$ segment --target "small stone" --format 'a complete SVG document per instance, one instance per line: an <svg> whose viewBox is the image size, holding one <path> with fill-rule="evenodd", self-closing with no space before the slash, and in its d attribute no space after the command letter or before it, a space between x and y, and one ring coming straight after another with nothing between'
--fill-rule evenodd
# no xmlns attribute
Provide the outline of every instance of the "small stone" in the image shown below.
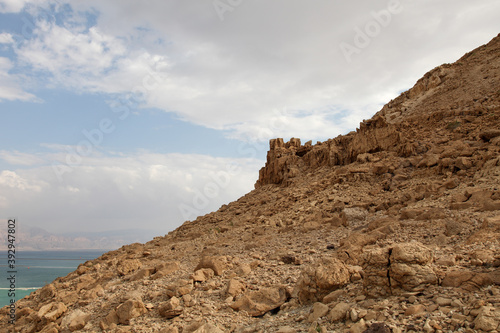
<svg viewBox="0 0 500 333"><path fill-rule="evenodd" d="M452 299L443 297L438 297L435 299L435 303L440 306L447 306L451 305L452 301Z"/></svg>

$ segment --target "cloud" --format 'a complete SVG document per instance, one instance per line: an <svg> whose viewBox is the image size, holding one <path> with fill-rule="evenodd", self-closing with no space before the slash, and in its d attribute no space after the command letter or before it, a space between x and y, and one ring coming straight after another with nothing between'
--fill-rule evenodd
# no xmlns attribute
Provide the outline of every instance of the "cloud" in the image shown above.
<svg viewBox="0 0 500 333"><path fill-rule="evenodd" d="M10 74L9 71L14 67L10 59L4 57L0 57L0 102L3 100L8 100L37 101L38 99L34 95L23 90L20 83L22 80L22 75Z"/></svg>
<svg viewBox="0 0 500 333"><path fill-rule="evenodd" d="M41 154L33 154L16 151L0 150L0 158L6 162L12 165L23 166L32 166L41 164L45 162L45 160L39 156Z"/></svg>
<svg viewBox="0 0 500 333"><path fill-rule="evenodd" d="M212 1L186 2L161 2L145 5L129 0L122 1L118 7L113 1L92 0L67 2L73 9L70 18L74 21L88 20L89 13L95 16L96 23L83 30L81 25L61 25L41 20L37 22L33 38L25 42L17 51L20 59L36 70L50 73L53 84L79 91L103 92L111 94L137 93L143 106L154 107L176 113L181 119L211 128L227 131L230 137L244 139L256 128L268 128L275 110L292 110L288 115L289 126L273 136L303 136L311 138L326 138L352 129L364 118L368 118L390 99L396 97L399 91L409 88L424 73L443 62L453 61L480 41L486 42L497 33L495 11L500 10L500 3L492 0L483 2L481 11L473 10L477 5L468 1L455 1L452 6L426 1L421 2L399 1L399 8L384 21L383 16L391 7L387 1L351 3L284 1L258 1L235 3L221 15ZM347 57L340 47L341 43L354 45L359 32L372 28L367 44ZM455 19L468 12L466 23Z"/></svg>
<svg viewBox="0 0 500 333"><path fill-rule="evenodd" d="M170 231L180 225L184 221L217 209L223 204L236 199L251 190L258 176L258 170L264 162L243 156L236 158L219 158L203 155L173 154L156 154L145 152L126 155L107 151L104 156L90 156L77 165L71 166L71 171L65 174L62 183L55 175L52 163L64 163L64 151L55 151L30 157L26 153L19 159L21 168L15 166L0 173L0 203L2 210L12 216L16 216L29 225L40 225L53 232L74 231L96 231L135 228ZM0 158L14 162L10 156L20 156L18 152L9 153L3 150ZM27 165L26 161L38 161L41 163Z"/></svg>
<svg viewBox="0 0 500 333"><path fill-rule="evenodd" d="M13 44L14 42L14 40L11 34L7 33L0 33L0 44Z"/></svg>

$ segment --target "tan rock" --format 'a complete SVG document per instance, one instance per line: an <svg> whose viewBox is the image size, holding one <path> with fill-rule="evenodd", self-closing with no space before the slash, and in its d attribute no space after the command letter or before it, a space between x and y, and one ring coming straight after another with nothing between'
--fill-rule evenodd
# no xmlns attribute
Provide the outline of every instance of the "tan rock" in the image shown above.
<svg viewBox="0 0 500 333"><path fill-rule="evenodd" d="M227 296L230 296L235 297L239 295L244 292L246 288L244 284L241 282L235 279L231 279L228 283L227 287L225 292Z"/></svg>
<svg viewBox="0 0 500 333"><path fill-rule="evenodd" d="M128 300L116 308L116 314L118 318L118 323L128 325L131 319L138 317L146 313L147 310L142 301L136 300Z"/></svg>
<svg viewBox="0 0 500 333"><path fill-rule="evenodd" d="M342 321L346 319L348 311L350 310L351 306L350 304L343 302L339 302L331 309L328 315L328 319L332 322Z"/></svg>
<svg viewBox="0 0 500 333"><path fill-rule="evenodd" d="M179 333L179 329L178 331L177 327L170 325L172 326L165 327L160 330L159 333Z"/></svg>
<svg viewBox="0 0 500 333"><path fill-rule="evenodd" d="M286 300L286 292L284 288L280 287L273 287L269 288L264 288L260 290L256 291L251 291L244 294L235 302L230 306L235 310L242 311L246 311L249 315L254 316L259 316L264 314L269 311L277 308L284 304Z"/></svg>
<svg viewBox="0 0 500 333"><path fill-rule="evenodd" d="M179 297L188 294L192 291L194 287L193 284L193 280L189 280L179 279L173 283L166 286L166 294L170 297L176 296Z"/></svg>
<svg viewBox="0 0 500 333"><path fill-rule="evenodd" d="M119 262L116 269L119 275L123 275L122 276L130 274L130 273L135 271L142 267L142 263L139 260L135 259L128 259Z"/></svg>
<svg viewBox="0 0 500 333"><path fill-rule="evenodd" d="M167 302L163 303L159 308L159 314L163 317L167 318L168 319L173 318L179 315L183 312L183 308L180 305L180 300L176 297L175 296L170 298Z"/></svg>
<svg viewBox="0 0 500 333"><path fill-rule="evenodd" d="M107 316L102 320L101 321L99 325L102 330L108 330L114 327L119 323L119 319L117 315L116 310L112 310Z"/></svg>
<svg viewBox="0 0 500 333"><path fill-rule="evenodd" d="M329 304L337 301L339 297L345 295L346 293L343 289L339 289L330 293L323 298L322 302L325 304Z"/></svg>
<svg viewBox="0 0 500 333"><path fill-rule="evenodd" d="M250 265L248 264L242 263L235 269L235 273L239 276L242 277L246 276L251 273L252 269Z"/></svg>
<svg viewBox="0 0 500 333"><path fill-rule="evenodd" d="M405 316L409 316L421 314L425 312L426 308L425 306L421 304L416 304L418 305L413 305L407 308L404 313Z"/></svg>
<svg viewBox="0 0 500 333"><path fill-rule="evenodd" d="M360 321L352 326L351 327L349 330L349 333L364 333L367 328L367 326L364 320L362 318Z"/></svg>
<svg viewBox="0 0 500 333"><path fill-rule="evenodd" d="M304 304L322 300L326 295L348 283L350 280L350 275L347 266L339 260L334 258L322 258L316 263L305 268L302 272L301 277L295 288L300 302Z"/></svg>
<svg viewBox="0 0 500 333"><path fill-rule="evenodd" d="M66 312L67 308L65 304L60 302L56 303L57 302L53 302L46 305L42 306L38 312L38 317L47 320L48 322L52 322L59 318L62 314Z"/></svg>
<svg viewBox="0 0 500 333"><path fill-rule="evenodd" d="M195 331L192 333L224 333L224 331L220 329L216 326L207 323L203 325Z"/></svg>
<svg viewBox="0 0 500 333"><path fill-rule="evenodd" d="M307 320L310 324L329 313L329 307L323 303L315 302L311 310L312 311L309 316Z"/></svg>
<svg viewBox="0 0 500 333"><path fill-rule="evenodd" d="M203 256L200 262L195 269L195 271L204 268L208 268L212 269L217 276L221 275L228 267L225 256Z"/></svg>
<svg viewBox="0 0 500 333"><path fill-rule="evenodd" d="M64 317L62 320L61 325L64 328L68 328L71 332L79 330L85 327L90 317L91 316L87 313L86 313L79 309L77 309Z"/></svg>
<svg viewBox="0 0 500 333"><path fill-rule="evenodd" d="M500 309L490 306L484 306L480 308L479 313L474 322L474 328L478 330L482 330L487 332L497 330L500 326Z"/></svg>
<svg viewBox="0 0 500 333"><path fill-rule="evenodd" d="M171 274L172 274L180 269L180 262L176 261L170 261L161 264L155 267L155 273L150 278L154 280L162 278Z"/></svg>
<svg viewBox="0 0 500 333"><path fill-rule="evenodd" d="M190 277L190 278L196 282L204 282L210 279L214 276L215 273L214 272L211 268L203 268L195 271Z"/></svg>

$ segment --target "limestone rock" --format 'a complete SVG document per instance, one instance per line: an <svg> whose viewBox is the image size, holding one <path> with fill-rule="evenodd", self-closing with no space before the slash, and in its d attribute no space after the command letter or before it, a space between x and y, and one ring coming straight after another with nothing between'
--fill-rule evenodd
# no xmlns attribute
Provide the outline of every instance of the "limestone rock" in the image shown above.
<svg viewBox="0 0 500 333"><path fill-rule="evenodd" d="M204 324L199 328L192 333L224 333L224 331L213 325L209 324Z"/></svg>
<svg viewBox="0 0 500 333"><path fill-rule="evenodd" d="M280 287L273 287L269 288L265 288L255 291L251 291L244 294L235 302L230 306L235 310L241 311L245 311L251 316L259 316L264 314L267 312L277 308L284 304L286 300L286 292L284 288Z"/></svg>
<svg viewBox="0 0 500 333"><path fill-rule="evenodd" d="M167 302L160 306L159 311L160 315L168 319L173 318L179 315L183 312L183 308L180 305L180 300L176 297L175 296L170 298Z"/></svg>
<svg viewBox="0 0 500 333"><path fill-rule="evenodd" d="M487 332L497 330L500 326L500 309L490 306L484 306L480 308L479 313L474 322L474 328L477 329L482 330Z"/></svg>
<svg viewBox="0 0 500 333"><path fill-rule="evenodd" d="M433 284L437 284L437 277L430 265L433 259L433 254L431 250L416 241L409 243L403 243L380 249L373 249L365 251L364 256L364 263L363 267L365 275L363 283L366 294L374 297L400 293L404 291L420 291L425 289L427 285Z"/></svg>
<svg viewBox="0 0 500 333"><path fill-rule="evenodd" d="M116 313L119 323L122 324L128 325L131 319L138 317L146 313L147 310L142 301L136 300L128 300L116 308Z"/></svg>
<svg viewBox="0 0 500 333"><path fill-rule="evenodd" d="M79 330L85 327L90 317L90 315L86 313L81 310L77 309L64 317L62 320L61 326L65 328L68 328L71 332Z"/></svg>
<svg viewBox="0 0 500 333"><path fill-rule="evenodd" d="M210 279L214 276L215 273L214 272L211 268L203 268L195 271L190 277L190 278L196 282L204 282Z"/></svg>
<svg viewBox="0 0 500 333"><path fill-rule="evenodd" d="M246 290L245 285L241 282L237 280L233 279L231 279L228 284L226 290L226 295L230 296L235 297L239 295Z"/></svg>
<svg viewBox="0 0 500 333"><path fill-rule="evenodd" d="M324 316L329 312L329 307L326 305L322 303L317 302L316 304L315 302L312 308L312 311L307 320L308 322L312 323Z"/></svg>
<svg viewBox="0 0 500 333"><path fill-rule="evenodd" d="M49 322L52 322L59 318L60 316L66 312L67 308L65 304L60 302L54 302L46 305L42 306L38 312L38 317L44 319Z"/></svg>
<svg viewBox="0 0 500 333"><path fill-rule="evenodd" d="M347 313L351 307L351 304L350 304L343 302L339 302L331 309L328 315L328 319L332 322L342 321L342 320L346 319Z"/></svg>
<svg viewBox="0 0 500 333"><path fill-rule="evenodd" d="M130 259L126 260L120 261L116 268L118 273L123 276L135 271L142 267L142 263L139 260L135 259Z"/></svg>
<svg viewBox="0 0 500 333"><path fill-rule="evenodd" d="M195 271L204 268L208 268L212 269L217 276L221 275L228 267L225 256L203 256L200 262L195 269Z"/></svg>
<svg viewBox="0 0 500 333"><path fill-rule="evenodd" d="M154 280L162 278L171 274L172 274L180 269L180 262L178 261L169 261L156 266L154 270L156 272L150 278Z"/></svg>
<svg viewBox="0 0 500 333"><path fill-rule="evenodd" d="M322 300L325 296L334 290L343 286L350 281L350 275L347 266L339 260L334 258L322 258L316 263L305 268L302 272L301 277L296 286L296 291L300 302L304 304L310 303Z"/></svg>
<svg viewBox="0 0 500 333"><path fill-rule="evenodd" d="M99 325L102 330L108 330L116 326L119 322L119 319L116 310L113 310L109 312L104 319L100 321Z"/></svg>

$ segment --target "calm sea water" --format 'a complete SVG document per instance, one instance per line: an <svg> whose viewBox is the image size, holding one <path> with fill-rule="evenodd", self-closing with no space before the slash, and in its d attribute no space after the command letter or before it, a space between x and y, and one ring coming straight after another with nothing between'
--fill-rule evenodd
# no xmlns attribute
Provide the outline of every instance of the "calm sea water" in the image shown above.
<svg viewBox="0 0 500 333"><path fill-rule="evenodd" d="M50 283L58 277L65 276L76 269L78 265L87 261L98 257L108 250L85 250L83 251L21 251L16 254L16 262L15 272L16 282L15 280L16 293L15 299L19 300L34 291ZM7 272L11 270L7 264L7 253L0 254L0 268L1 272L0 289L0 308L10 303L11 297L8 296L10 285L8 279L11 274Z"/></svg>

